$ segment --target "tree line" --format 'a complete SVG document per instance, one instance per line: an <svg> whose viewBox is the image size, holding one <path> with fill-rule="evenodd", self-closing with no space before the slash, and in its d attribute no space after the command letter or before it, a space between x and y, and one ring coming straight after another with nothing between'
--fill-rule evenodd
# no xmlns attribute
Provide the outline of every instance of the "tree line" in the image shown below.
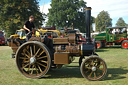
<svg viewBox="0 0 128 85"><path fill-rule="evenodd" d="M8 35L14 34L16 30L23 28L23 25L26 20L28 20L28 18L31 14L32 15L35 17L35 22L34 22L37 28L41 26L42 26L42 24L45 20L46 19L43 17L47 16L48 17L47 26L56 26L57 28L60 27L64 28L65 27L72 27L80 29L81 32L85 32L85 17L84 8L88 6L86 6L87 3L83 0L51 0L51 8L49 9L49 13L46 15L40 12L39 1L40 0L0 0L0 30L2 30L6 31ZM109 14L108 12L103 10L98 14L96 18L92 16L91 21L91 23L95 23L96 27L96 31L104 31L105 28L111 26L112 26L112 19ZM119 19L116 24L116 26L125 26L127 25L123 19L124 18L119 18Z"/></svg>
<svg viewBox="0 0 128 85"><path fill-rule="evenodd" d="M66 26L71 27L73 26L75 28L79 28L81 32L85 32L86 31L85 28L85 19L84 8L87 7L86 4L87 3L83 0L52 0L51 3L51 8L49 10L48 16L48 20L47 25L54 25L58 27L64 27ZM108 12L103 10L104 11L102 11L98 14L96 18L92 16L91 21L91 23L95 23L96 31L104 31L106 27L111 27L112 25L112 19L109 14ZM116 25L117 26L125 26L127 25L123 19L123 18L120 17L117 22ZM91 27L92 29L92 26ZM92 30L93 32L93 29Z"/></svg>
<svg viewBox="0 0 128 85"><path fill-rule="evenodd" d="M112 25L112 18L110 18L110 16L108 12L103 10L103 11L100 12L95 19L96 31L104 31L106 27L111 27ZM127 25L121 16L117 21L116 24L116 26L128 26L128 23Z"/></svg>

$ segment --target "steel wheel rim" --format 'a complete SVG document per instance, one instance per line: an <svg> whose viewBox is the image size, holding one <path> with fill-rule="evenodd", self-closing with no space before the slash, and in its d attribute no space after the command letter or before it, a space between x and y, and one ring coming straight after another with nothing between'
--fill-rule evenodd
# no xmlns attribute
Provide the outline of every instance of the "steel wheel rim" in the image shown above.
<svg viewBox="0 0 128 85"><path fill-rule="evenodd" d="M18 50L16 58L16 63L19 70L23 75L29 78L39 78L46 74L48 71L50 67L51 61L50 62L50 57L49 57L50 55L48 51L44 46L40 45L41 44L43 43L35 43L34 41L34 44L31 40L32 43L29 43L25 44ZM33 59L30 58L34 57L35 58L34 62Z"/></svg>
<svg viewBox="0 0 128 85"><path fill-rule="evenodd" d="M105 63L101 58L97 57L94 58L93 56L92 58L90 58L86 60L85 61L83 65L82 64L82 68L83 74L82 74L86 79L94 81L99 80L101 80L103 78L107 71L106 69L107 67ZM96 71L95 69L96 67Z"/></svg>
<svg viewBox="0 0 128 85"><path fill-rule="evenodd" d="M128 48L128 43L126 42L124 42L123 45L124 48Z"/></svg>

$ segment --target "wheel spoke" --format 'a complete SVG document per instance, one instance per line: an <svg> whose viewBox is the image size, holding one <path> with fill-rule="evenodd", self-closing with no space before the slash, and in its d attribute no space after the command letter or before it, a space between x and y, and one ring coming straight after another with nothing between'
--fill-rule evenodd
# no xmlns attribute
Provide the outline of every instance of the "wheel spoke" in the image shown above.
<svg viewBox="0 0 128 85"><path fill-rule="evenodd" d="M31 57L24 52L26 51L23 51L24 55L29 58Z"/></svg>
<svg viewBox="0 0 128 85"><path fill-rule="evenodd" d="M33 56L32 47L30 45L30 49L31 57Z"/></svg>
<svg viewBox="0 0 128 85"><path fill-rule="evenodd" d="M97 71L96 70L98 76L99 75L101 74L101 73Z"/></svg>
<svg viewBox="0 0 128 85"><path fill-rule="evenodd" d="M94 71L94 78L96 78L96 73Z"/></svg>
<svg viewBox="0 0 128 85"><path fill-rule="evenodd" d="M89 75L88 77L91 77L93 73L93 70Z"/></svg>
<svg viewBox="0 0 128 85"><path fill-rule="evenodd" d="M29 58L23 57L18 57L21 59L27 59Z"/></svg>
<svg viewBox="0 0 128 85"><path fill-rule="evenodd" d="M84 73L87 73L91 70L88 70Z"/></svg>
<svg viewBox="0 0 128 85"><path fill-rule="evenodd" d="M27 49L29 49L29 45L27 45Z"/></svg>
<svg viewBox="0 0 128 85"><path fill-rule="evenodd" d="M26 50L27 54L28 52L28 55L31 55L29 51L26 49L23 50L24 54Z"/></svg>
<svg viewBox="0 0 128 85"><path fill-rule="evenodd" d="M26 54L24 55L29 58L30 58L30 56Z"/></svg>
<svg viewBox="0 0 128 85"><path fill-rule="evenodd" d="M94 60L92 60L91 63L92 66L94 66Z"/></svg>
<svg viewBox="0 0 128 85"><path fill-rule="evenodd" d="M38 73L38 69L37 71L36 65L34 65L37 75Z"/></svg>
<svg viewBox="0 0 128 85"><path fill-rule="evenodd" d="M39 65L37 65L41 73L43 72Z"/></svg>
<svg viewBox="0 0 128 85"><path fill-rule="evenodd" d="M33 74L34 66L34 64L32 67L31 74Z"/></svg>
<svg viewBox="0 0 128 85"><path fill-rule="evenodd" d="M38 64L46 68L46 66L38 62L35 62Z"/></svg>
<svg viewBox="0 0 128 85"><path fill-rule="evenodd" d="M49 63L47 61L41 60L41 62L45 63Z"/></svg>
<svg viewBox="0 0 128 85"><path fill-rule="evenodd" d="M33 51L34 49L34 55L35 53L35 46L34 44Z"/></svg>
<svg viewBox="0 0 128 85"><path fill-rule="evenodd" d="M36 57L40 57L40 55L41 55L45 52L43 51Z"/></svg>
<svg viewBox="0 0 128 85"><path fill-rule="evenodd" d="M45 58L47 58L47 56L45 56L37 58L37 60Z"/></svg>
<svg viewBox="0 0 128 85"><path fill-rule="evenodd" d="M29 65L29 63L24 66L21 68L23 69Z"/></svg>
<svg viewBox="0 0 128 85"><path fill-rule="evenodd" d="M27 71L29 72L31 66L30 63Z"/></svg>
<svg viewBox="0 0 128 85"><path fill-rule="evenodd" d="M98 69L102 71L103 71L103 68L96 68Z"/></svg>
<svg viewBox="0 0 128 85"><path fill-rule="evenodd" d="M35 54L34 56L36 57L39 52L41 48L39 48Z"/></svg>
<svg viewBox="0 0 128 85"><path fill-rule="evenodd" d="M84 67L88 69L93 69L90 67Z"/></svg>
<svg viewBox="0 0 128 85"><path fill-rule="evenodd" d="M98 68L103 65L101 64L96 67Z"/></svg>
<svg viewBox="0 0 128 85"><path fill-rule="evenodd" d="M96 59L94 63L95 63L94 65L95 67L98 63L98 60Z"/></svg>
<svg viewBox="0 0 128 85"><path fill-rule="evenodd" d="M23 63L29 63L29 61L23 61Z"/></svg>

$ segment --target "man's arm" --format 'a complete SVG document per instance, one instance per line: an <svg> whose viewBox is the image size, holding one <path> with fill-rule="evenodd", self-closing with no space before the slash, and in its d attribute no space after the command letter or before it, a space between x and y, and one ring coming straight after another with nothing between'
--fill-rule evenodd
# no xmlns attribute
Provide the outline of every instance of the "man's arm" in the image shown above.
<svg viewBox="0 0 128 85"><path fill-rule="evenodd" d="M23 27L24 29L29 31L30 33L30 30L24 25Z"/></svg>

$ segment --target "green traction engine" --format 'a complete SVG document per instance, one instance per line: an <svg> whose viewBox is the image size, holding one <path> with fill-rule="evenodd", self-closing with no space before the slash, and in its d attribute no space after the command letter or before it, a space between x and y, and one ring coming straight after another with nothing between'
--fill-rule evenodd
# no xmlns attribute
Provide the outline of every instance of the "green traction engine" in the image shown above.
<svg viewBox="0 0 128 85"><path fill-rule="evenodd" d="M106 32L102 33L99 34L93 37L96 41L97 45L97 48L101 48L106 46L107 45L122 45L120 46L124 49L128 49L128 30L127 32L128 28L127 27L121 26L119 27L108 27L106 28Z"/></svg>

